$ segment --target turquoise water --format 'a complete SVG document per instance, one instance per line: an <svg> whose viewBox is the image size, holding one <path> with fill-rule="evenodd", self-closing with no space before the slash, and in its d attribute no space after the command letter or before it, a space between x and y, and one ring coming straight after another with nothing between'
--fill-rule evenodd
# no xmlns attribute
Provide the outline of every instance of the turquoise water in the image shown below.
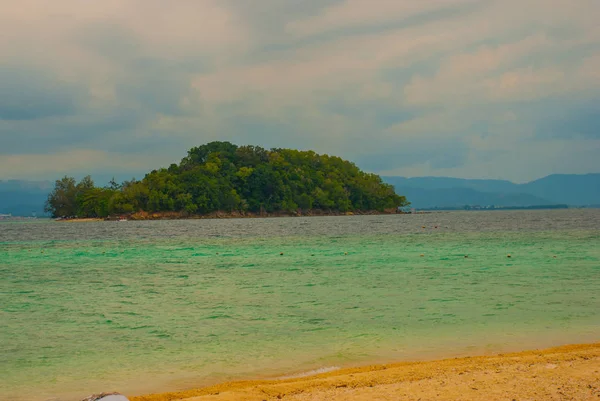
<svg viewBox="0 0 600 401"><path fill-rule="evenodd" d="M454 213L414 215L144 222L57 223L53 222L0 223L0 400L76 400L96 391L118 390L132 394L183 389L226 380L279 376L317 369L367 363L484 353L600 340L600 210L566 211Z"/></svg>

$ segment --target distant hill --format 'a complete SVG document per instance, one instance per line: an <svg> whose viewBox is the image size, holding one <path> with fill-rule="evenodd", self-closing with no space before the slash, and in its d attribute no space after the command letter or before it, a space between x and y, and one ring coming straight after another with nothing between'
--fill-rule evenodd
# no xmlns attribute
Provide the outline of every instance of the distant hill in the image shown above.
<svg viewBox="0 0 600 401"><path fill-rule="evenodd" d="M387 182L395 186L437 190L440 189L446 189L467 188L484 192L518 192L518 185L506 180L482 179L468 179L445 177L416 177L412 178L398 177L381 177Z"/></svg>
<svg viewBox="0 0 600 401"><path fill-rule="evenodd" d="M586 174L584 175L552 175L524 184L517 184L504 180L465 179L445 177L417 177L413 178L397 177L382 177L384 181L394 186L397 192L403 194L416 208L453 207L458 207L466 205L476 205L485 206L492 205L506 207L560 204L567 204L573 206L591 206L600 204L600 174Z"/></svg>
<svg viewBox="0 0 600 401"><path fill-rule="evenodd" d="M474 205L487 206L491 205L507 207L543 205L548 205L554 202L528 194L516 193L494 193L478 191L470 188L451 188L427 189L412 187L398 187L397 191L403 194L411 203L411 207L422 208L448 207L452 208L468 205Z"/></svg>
<svg viewBox="0 0 600 401"><path fill-rule="evenodd" d="M595 205L600 204L600 174L571 175L561 174L555 174L521 185L523 191L537 196L552 200L558 203L565 203L571 205Z"/></svg>
<svg viewBox="0 0 600 401"><path fill-rule="evenodd" d="M48 181L34 181L12 180L0 181L0 214L11 214L15 216L32 216L33 214L40 216L44 214L44 203L47 198L48 194L52 187L52 183Z"/></svg>

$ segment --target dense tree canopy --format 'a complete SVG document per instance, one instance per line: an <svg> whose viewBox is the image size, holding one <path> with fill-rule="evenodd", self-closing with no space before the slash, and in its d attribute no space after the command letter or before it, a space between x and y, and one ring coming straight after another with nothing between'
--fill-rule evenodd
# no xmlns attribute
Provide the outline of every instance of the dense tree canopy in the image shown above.
<svg viewBox="0 0 600 401"><path fill-rule="evenodd" d="M407 199L396 194L392 186L383 183L379 176L363 172L354 164L338 157L318 154L312 151L301 151L289 149L274 149L268 150L254 146L237 146L228 142L214 142L191 149L179 165L175 164L149 173L140 181L133 180L118 184L113 180L108 187L97 188L89 176L77 183L69 176L58 180L46 203L46 210L54 216L100 217L144 211L149 212L178 212L184 215L206 214L217 211L232 212L292 212L314 210L321 210L341 212L356 211L379 211L408 205Z"/></svg>

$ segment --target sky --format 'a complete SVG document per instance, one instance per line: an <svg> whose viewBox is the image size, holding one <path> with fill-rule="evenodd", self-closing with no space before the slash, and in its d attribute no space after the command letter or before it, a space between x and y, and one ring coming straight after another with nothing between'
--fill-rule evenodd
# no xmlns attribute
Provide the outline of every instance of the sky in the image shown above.
<svg viewBox="0 0 600 401"><path fill-rule="evenodd" d="M143 176L144 172L180 161L191 147L218 140L263 146L309 149L353 160L362 169L384 175L495 178L524 182L554 173L600 173L600 1L596 0L65 0L0 0L0 179L55 179L65 175Z"/></svg>

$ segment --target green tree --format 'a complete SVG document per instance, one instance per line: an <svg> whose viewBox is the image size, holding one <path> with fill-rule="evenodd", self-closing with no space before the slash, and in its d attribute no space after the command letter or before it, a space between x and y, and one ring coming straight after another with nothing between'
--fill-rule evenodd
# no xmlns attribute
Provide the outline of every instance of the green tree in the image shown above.
<svg viewBox="0 0 600 401"><path fill-rule="evenodd" d="M77 203L76 199L77 193L76 182L74 178L66 176L59 180L56 180L54 189L48 196L45 206L45 211L50 213L54 217L68 217L75 216L77 212Z"/></svg>
<svg viewBox="0 0 600 401"><path fill-rule="evenodd" d="M266 212L320 209L341 212L363 210L385 210L409 205L405 197L397 195L391 186L383 183L379 176L362 172L355 164L334 156L318 154L312 151L302 151L290 149L275 149L267 150L257 146L237 146L228 142L212 142L192 149L178 164L152 171L139 181L133 180L117 184L113 178L107 188L96 188L90 176L85 177L77 184L73 178L65 177L58 181L46 204L47 210L55 216L69 216L77 214L82 216L95 217L140 211L157 212L175 211L184 214L205 214L221 210L225 211L246 210L257 212Z"/></svg>

